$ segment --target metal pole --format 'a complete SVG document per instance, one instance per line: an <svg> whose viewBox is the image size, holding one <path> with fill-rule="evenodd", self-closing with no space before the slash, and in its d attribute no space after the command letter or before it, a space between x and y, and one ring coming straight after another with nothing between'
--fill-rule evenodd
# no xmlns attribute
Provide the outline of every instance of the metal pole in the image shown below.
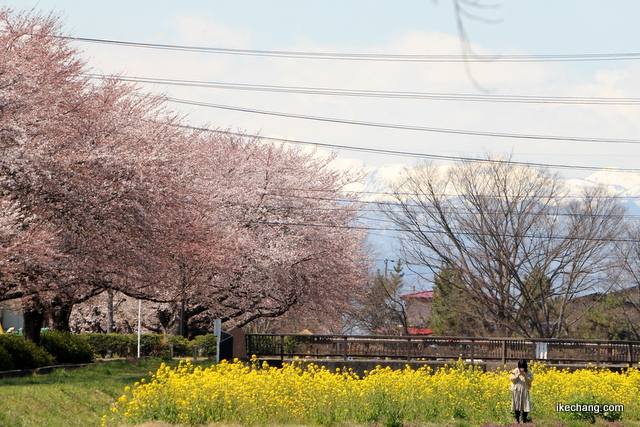
<svg viewBox="0 0 640 427"><path fill-rule="evenodd" d="M221 335L221 319L215 319L214 322L214 334L216 337L216 362L218 362L219 363L221 359L220 354L221 345L220 347Z"/></svg>
<svg viewBox="0 0 640 427"><path fill-rule="evenodd" d="M384 283L386 288L387 279L388 263L389 261L394 262L396 261L392 260L385 259L384 262L385 267L384 270Z"/></svg>
<svg viewBox="0 0 640 427"><path fill-rule="evenodd" d="M141 300L139 300L138 322L138 327L137 348L137 357L140 358L141 354Z"/></svg>

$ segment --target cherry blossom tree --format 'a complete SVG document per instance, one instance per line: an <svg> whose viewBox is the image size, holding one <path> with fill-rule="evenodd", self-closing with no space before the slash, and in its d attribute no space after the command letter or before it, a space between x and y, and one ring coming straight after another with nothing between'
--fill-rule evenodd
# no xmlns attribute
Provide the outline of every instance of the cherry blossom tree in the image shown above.
<svg viewBox="0 0 640 427"><path fill-rule="evenodd" d="M234 223L235 234L242 237L239 255L234 258L230 277L223 275L209 287L217 297L223 319L233 319L236 324L244 325L257 318L280 316L298 303L310 309L312 305L330 306L338 313L350 303L346 289L357 291L364 282L363 230L348 227L355 222L361 207L357 203L349 202L351 195L342 193L343 187L359 177L332 170L329 165L331 158L318 157L311 153L279 146L253 143L244 147L244 158L234 175L249 183L242 186L245 190L234 195L233 202L226 211L224 220ZM245 289L241 294L230 293L225 288L230 285Z"/></svg>
<svg viewBox="0 0 640 427"><path fill-rule="evenodd" d="M163 97L145 94L114 77L95 82L85 77L86 66L61 34L57 17L0 10L0 151L0 200L3 208L0 218L0 299L20 298L25 318L25 335L35 341L45 316L53 318L55 328L68 329L72 308L106 291L167 305L172 313L179 307L181 332L187 334L187 324L202 331L216 317L244 326L256 318L280 316L295 307L317 308L330 306L338 313L350 304L345 289L357 290L364 281L366 255L363 250L363 231L350 226L356 221L360 207L343 188L360 177L355 174L333 170L327 157L250 138L186 129L181 118L166 109Z"/></svg>
<svg viewBox="0 0 640 427"><path fill-rule="evenodd" d="M58 37L60 30L56 17L13 12L4 8L0 13L1 70L0 75L0 136L2 155L0 162L0 195L3 206L3 229L2 299L21 297L26 337L37 340L39 327L48 311L65 330L72 305L91 297L112 283L124 280L150 283L162 266L160 246L153 244L154 236L162 233L158 212L168 210L168 205L159 202L158 192L149 191L170 166L170 151L185 135L172 128L176 118L164 113L160 97L142 96L132 87L110 78L94 85L83 75L84 65L65 40Z"/></svg>
<svg viewBox="0 0 640 427"><path fill-rule="evenodd" d="M210 330L213 319L220 318L232 324L243 326L258 318L277 317L296 310L336 313L331 322L351 307L354 298L366 282L367 260L364 244L364 230L352 226L357 220L361 207L352 194L342 192L346 185L361 178L358 174L335 170L330 167L332 157L320 157L315 153L268 143L255 138L223 137L221 133L202 137L191 149L199 154L197 161L200 169L193 166L186 169L206 174L203 178L191 180L196 184L203 182L207 184L195 189L200 205L194 208L190 224L199 224L201 232L189 234L199 236L198 253L190 252L188 256L176 257L179 263L180 294L170 312L183 315L181 331L185 332L187 318L193 332Z"/></svg>
<svg viewBox="0 0 640 427"><path fill-rule="evenodd" d="M282 316L299 317L314 313L324 319L323 326L328 331L339 330L343 314L350 309L365 283L368 269L363 229L351 226L357 219L361 208L351 195L342 191L347 184L359 179L359 175L334 170L329 166L333 157L319 157L314 153L267 143L253 138L227 137L218 133L211 135L194 135L190 140L190 151L198 156L178 158L190 176L180 182L188 182L190 198L183 201L190 207L183 212L181 224L176 222L161 239L171 244L171 260L165 267L167 282L160 288L146 289L143 297L156 303L145 304L144 327L161 333L171 331L186 335L211 331L213 320L219 318L241 327L255 320ZM106 310L95 310L87 305L78 308L89 317L94 329L105 329ZM120 289L129 295L134 295L130 289Z"/></svg>
<svg viewBox="0 0 640 427"><path fill-rule="evenodd" d="M84 82L77 78L81 70L81 63L75 59L75 52L59 39L49 37L50 33L58 29L57 21L50 17L15 14L4 8L0 13L0 42L2 46L0 53L0 112L0 148L2 152L0 167L0 175L3 221L11 225L3 237L2 286L4 299L20 297L25 301L34 300L37 287L43 286L44 290L56 274L48 267L48 261L62 258L55 244L57 230L33 207L34 191L30 180L41 173L46 173L33 158L33 151L43 150L45 159L51 152L51 147L64 139L64 128L53 123L80 103L78 96L84 89ZM25 316L27 320L31 315L31 310L25 306ZM51 234L43 235L45 229Z"/></svg>

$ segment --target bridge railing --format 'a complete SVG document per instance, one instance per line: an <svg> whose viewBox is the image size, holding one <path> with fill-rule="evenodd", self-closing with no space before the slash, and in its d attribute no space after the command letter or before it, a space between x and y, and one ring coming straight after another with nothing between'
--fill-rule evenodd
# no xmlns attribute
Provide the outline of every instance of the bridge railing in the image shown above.
<svg viewBox="0 0 640 427"><path fill-rule="evenodd" d="M246 334L247 354L265 358L278 357L282 359L295 357L357 359L443 360L456 360L460 358L471 361L486 360L500 361L504 363L521 359L563 363L629 364L640 363L640 341L616 341L594 340L461 337L386 336L336 335L268 334Z"/></svg>

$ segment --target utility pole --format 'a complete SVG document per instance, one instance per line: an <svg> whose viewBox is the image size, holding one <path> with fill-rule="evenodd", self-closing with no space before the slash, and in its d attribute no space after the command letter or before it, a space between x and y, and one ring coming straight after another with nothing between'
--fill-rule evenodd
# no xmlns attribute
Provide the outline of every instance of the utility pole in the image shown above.
<svg viewBox="0 0 640 427"><path fill-rule="evenodd" d="M392 260L385 259L384 262L385 266L384 271L384 275L385 287L387 282L387 277L388 263L389 261L394 262L396 261Z"/></svg>

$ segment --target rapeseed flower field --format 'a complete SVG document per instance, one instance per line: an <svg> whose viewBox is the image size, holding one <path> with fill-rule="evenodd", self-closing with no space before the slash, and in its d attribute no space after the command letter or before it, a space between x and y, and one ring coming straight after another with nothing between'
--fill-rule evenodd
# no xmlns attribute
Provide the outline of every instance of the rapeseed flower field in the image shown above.
<svg viewBox="0 0 640 427"><path fill-rule="evenodd" d="M119 398L103 421L103 426L132 425L158 419L172 424L193 425L221 422L245 425L313 425L326 426L380 423L388 427L453 422L464 420L474 424L511 422L509 370L486 372L460 362L434 371L430 368L394 370L379 367L360 378L351 371L330 372L326 368L294 362L278 369L255 361L249 364L224 362L207 368L197 367L184 361L175 369L162 365L148 383L143 381L125 389L125 394ZM531 368L535 376L531 392L534 419L586 419L597 416L606 419L640 420L640 371L631 367L620 374L604 369L587 369L571 372L533 364ZM608 404L620 405L617 412L605 411L594 413L558 411L558 405L589 405L603 409Z"/></svg>

